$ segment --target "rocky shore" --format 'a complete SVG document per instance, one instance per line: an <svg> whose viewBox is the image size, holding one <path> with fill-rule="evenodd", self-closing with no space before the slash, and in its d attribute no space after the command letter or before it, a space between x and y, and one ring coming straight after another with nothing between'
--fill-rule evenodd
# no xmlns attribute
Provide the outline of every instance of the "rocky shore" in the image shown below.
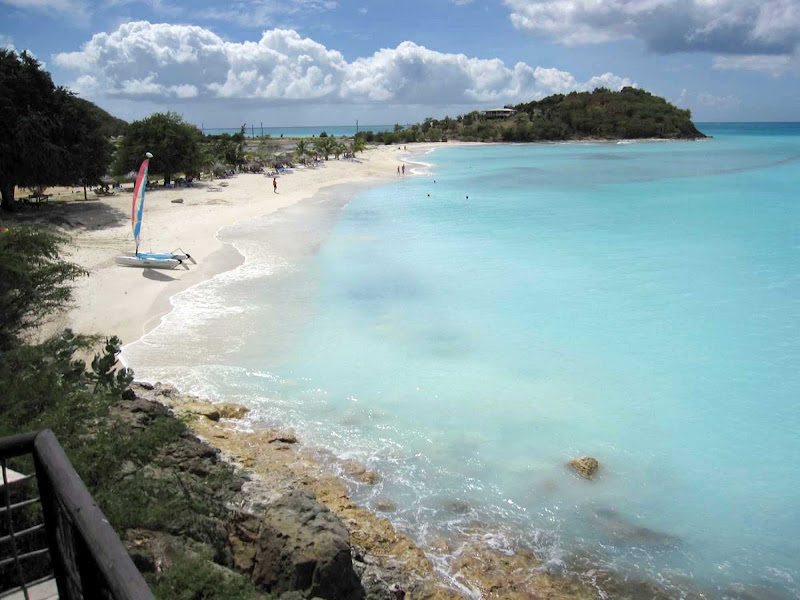
<svg viewBox="0 0 800 600"><path fill-rule="evenodd" d="M170 457L187 470L213 481L218 470L223 469L234 482L222 490L207 489L227 508L218 526L219 537L211 543L216 562L245 575L262 590L283 599L315 598L357 600L492 598L515 600L542 598L555 600L599 598L604 595L595 584L599 581L616 590L618 598L669 598L667 594L648 584L645 589L617 586L609 574L595 571L583 578L548 573L538 556L528 550L506 553L479 542L480 534L459 542L456 550L453 540L442 540L434 550L453 554L445 572L437 568L422 549L385 519L352 503L346 480L312 458L291 430L261 429L248 431L239 426L248 408L230 403L215 404L184 394L169 385L135 383L121 409L146 421L148 415L169 409L186 421L196 436ZM129 546L140 568L153 570L169 559L168 547L177 541L142 534L130 536ZM381 476L352 461L339 461L338 470L351 480L373 486Z"/></svg>

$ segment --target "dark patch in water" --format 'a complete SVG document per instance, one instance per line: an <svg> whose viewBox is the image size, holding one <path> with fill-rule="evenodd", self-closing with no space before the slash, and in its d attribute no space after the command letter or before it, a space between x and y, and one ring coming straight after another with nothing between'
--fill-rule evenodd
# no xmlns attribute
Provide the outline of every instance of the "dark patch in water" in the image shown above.
<svg viewBox="0 0 800 600"><path fill-rule="evenodd" d="M469 503L459 500L450 500L445 503L445 508L449 511L456 514L464 514L468 513L471 509L471 505Z"/></svg>
<svg viewBox="0 0 800 600"><path fill-rule="evenodd" d="M673 535L656 531L647 527L638 525L629 521L614 509L595 509L593 523L607 535L614 540L623 543L638 545L667 545L674 546L680 543L679 538Z"/></svg>

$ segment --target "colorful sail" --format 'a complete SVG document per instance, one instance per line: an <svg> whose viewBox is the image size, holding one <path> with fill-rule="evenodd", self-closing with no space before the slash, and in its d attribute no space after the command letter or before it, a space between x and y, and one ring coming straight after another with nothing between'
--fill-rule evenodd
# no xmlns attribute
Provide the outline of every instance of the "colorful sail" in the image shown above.
<svg viewBox="0 0 800 600"><path fill-rule="evenodd" d="M134 186L132 204L132 224L136 249L136 253L138 254L139 243L143 213L149 166L149 161L152 156L148 151L145 159L142 163Z"/></svg>

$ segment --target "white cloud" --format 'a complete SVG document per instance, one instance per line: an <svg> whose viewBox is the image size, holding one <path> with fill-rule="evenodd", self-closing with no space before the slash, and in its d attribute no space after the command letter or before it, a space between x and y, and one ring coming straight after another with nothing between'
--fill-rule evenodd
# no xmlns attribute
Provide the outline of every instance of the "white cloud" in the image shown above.
<svg viewBox="0 0 800 600"><path fill-rule="evenodd" d="M733 94L725 96L717 96L707 93L698 93L697 98L698 103L703 106L713 108L720 108L722 109L731 108L740 104L741 102L737 96Z"/></svg>
<svg viewBox="0 0 800 600"><path fill-rule="evenodd" d="M81 18L85 17L87 13L87 7L84 0L0 0L0 3L5 4L21 9L28 10L32 10L45 13L52 12L61 13L72 17Z"/></svg>
<svg viewBox="0 0 800 600"><path fill-rule="evenodd" d="M175 98L222 99L263 102L276 105L297 101L333 103L443 105L469 105L526 101L547 95L604 86L615 89L635 83L607 72L580 83L568 72L519 63L510 68L498 59L470 58L462 54L440 53L408 41L348 63L341 54L291 30L275 29L264 32L260 40L240 43L227 42L209 30L195 26L134 22L122 25L115 32L96 34L80 51L55 55L58 66L78 71L78 76L70 86L80 93L90 96L161 99Z"/></svg>
<svg viewBox="0 0 800 600"><path fill-rule="evenodd" d="M12 37L7 35L0 34L0 48L1 48L13 51L15 50L15 48Z"/></svg>
<svg viewBox="0 0 800 600"><path fill-rule="evenodd" d="M194 17L233 22L244 27L265 27L272 26L278 18L303 14L317 14L337 9L339 4L334 0L236 0L220 6L194 12Z"/></svg>
<svg viewBox="0 0 800 600"><path fill-rule="evenodd" d="M720 55L751 55L790 56L800 44L800 0L634 0L503 0L511 10L510 18L515 27L529 33L551 37L566 45L593 44L629 39L640 39L652 50L659 52L709 52ZM751 68L756 61L727 61L730 69L741 63L743 68Z"/></svg>
<svg viewBox="0 0 800 600"><path fill-rule="evenodd" d="M722 70L744 70L764 72L776 77L790 71L800 71L800 60L797 53L793 55L723 55L714 57L713 65L715 69Z"/></svg>

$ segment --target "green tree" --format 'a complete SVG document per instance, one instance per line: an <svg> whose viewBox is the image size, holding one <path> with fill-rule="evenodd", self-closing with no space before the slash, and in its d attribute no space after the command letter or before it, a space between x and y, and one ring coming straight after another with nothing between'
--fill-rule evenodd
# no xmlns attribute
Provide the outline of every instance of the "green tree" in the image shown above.
<svg viewBox="0 0 800 600"><path fill-rule="evenodd" d="M72 96L66 96L62 99L63 107L61 111L62 121L61 134L64 157L62 183L82 185L84 192L84 200L87 196L86 187L101 184L101 179L107 172L113 157L113 147L100 122L95 111L91 110L92 104ZM94 126L86 126L90 122Z"/></svg>
<svg viewBox="0 0 800 600"><path fill-rule="evenodd" d="M364 149L366 149L366 143L362 136L355 136L350 143L350 150L354 157L356 152L363 152Z"/></svg>
<svg viewBox="0 0 800 600"><path fill-rule="evenodd" d="M297 142L294 153L298 160L305 163L305 157L310 153L310 149L306 141L301 139Z"/></svg>
<svg viewBox="0 0 800 600"><path fill-rule="evenodd" d="M326 161L329 160L329 156L334 150L336 143L334 139L326 136L325 138L321 138L313 142L315 152L316 152L323 156Z"/></svg>
<svg viewBox="0 0 800 600"><path fill-rule="evenodd" d="M234 134L225 133L217 135L207 135L203 140L205 146L208 147L215 160L231 166L241 166L245 161L245 127L243 125L238 133Z"/></svg>
<svg viewBox="0 0 800 600"><path fill-rule="evenodd" d="M74 97L67 89L54 86L50 76L33 57L24 52L20 55L5 49L0 49L0 188L3 209L12 209L15 204L15 186L34 187L61 184L65 185L94 180L106 171L110 158L110 149L101 132L101 124L86 102Z"/></svg>
<svg viewBox="0 0 800 600"><path fill-rule="evenodd" d="M24 333L41 325L48 315L62 308L71 300L70 282L86 273L79 266L61 260L60 247L67 239L41 228L23 227L12 227L0 230L0 352L9 347Z"/></svg>
<svg viewBox="0 0 800 600"><path fill-rule="evenodd" d="M170 182L176 173L195 173L199 171L203 158L201 143L202 134L197 127L184 121L180 115L172 112L156 113L140 121L135 121L128 126L128 130L118 148L115 169L115 173L122 174L138 168L146 152L151 152L154 156L150 163L150 172L163 173L165 185Z"/></svg>

